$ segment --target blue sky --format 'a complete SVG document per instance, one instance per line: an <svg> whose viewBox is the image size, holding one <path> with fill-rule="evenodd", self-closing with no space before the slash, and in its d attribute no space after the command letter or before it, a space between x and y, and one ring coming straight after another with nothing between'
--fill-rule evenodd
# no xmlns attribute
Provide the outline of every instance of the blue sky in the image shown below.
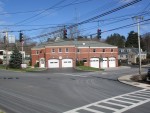
<svg viewBox="0 0 150 113"><path fill-rule="evenodd" d="M134 0L0 0L0 31L8 30L12 31L16 31L30 29L28 30L33 29L47 27L54 27L62 25L69 25L77 22L81 22L88 19L118 7ZM99 27L102 31L107 31L107 30L134 23L136 21L131 18L131 17L143 11L145 12L150 10L150 0L142 0L142 1L133 5L98 19L93 22L79 26L80 34L83 35L88 35L94 33L96 33L98 28L98 22L95 21L101 20L99 22ZM132 30L137 31L137 27L135 25L134 27L126 28L104 33L102 33L102 38L104 39L111 34L116 33L118 33L122 35L127 36L130 31ZM24 31L23 33L28 36L31 37L38 36L38 35L53 31L59 28L46 28L48 29L43 29L32 31ZM147 32L149 32L149 24L144 24L146 25L141 25L141 34L143 34ZM14 32L12 33L8 33L10 34L14 34L18 39L18 33ZM144 15L145 20L150 18L149 15ZM117 17L124 16L126 15L130 15L130 16L122 18L115 18ZM29 12L27 13L18 13L19 12ZM114 22L119 20L120 19L122 20L119 22ZM72 4L74 5L67 5L69 4L73 3ZM126 20L124 18L130 18ZM11 14L13 13L17 13L18 14ZM12 26L7 26L9 25L14 25ZM34 15L40 14L37 16ZM34 16L36 17L32 18ZM44 10L47 9L46 11ZM23 21L26 20L28 21Z"/></svg>

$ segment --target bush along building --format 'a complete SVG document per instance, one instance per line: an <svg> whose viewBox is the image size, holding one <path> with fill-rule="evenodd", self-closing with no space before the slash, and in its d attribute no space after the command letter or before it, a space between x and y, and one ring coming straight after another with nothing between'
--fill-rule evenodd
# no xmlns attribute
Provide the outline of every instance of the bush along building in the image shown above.
<svg viewBox="0 0 150 113"><path fill-rule="evenodd" d="M44 44L41 44L32 48L31 50L32 66L36 66L42 68L71 68L76 67L76 63L78 65L91 66L89 67L100 68L104 68L117 67L118 65L118 47L103 43L99 41L91 41L93 40L87 41L69 41L59 40L55 40L55 42L48 42Z"/></svg>

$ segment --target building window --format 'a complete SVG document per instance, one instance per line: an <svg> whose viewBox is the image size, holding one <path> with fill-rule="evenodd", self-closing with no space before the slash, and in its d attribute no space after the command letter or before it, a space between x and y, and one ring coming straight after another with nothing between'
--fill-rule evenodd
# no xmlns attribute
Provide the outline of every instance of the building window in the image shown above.
<svg viewBox="0 0 150 113"><path fill-rule="evenodd" d="M62 52L62 50L63 49L59 48L59 52Z"/></svg>
<svg viewBox="0 0 150 113"><path fill-rule="evenodd" d="M69 50L70 49L66 48L66 52L69 52Z"/></svg>
<svg viewBox="0 0 150 113"><path fill-rule="evenodd" d="M103 49L103 52L105 52L105 49Z"/></svg>
<svg viewBox="0 0 150 113"><path fill-rule="evenodd" d="M53 47L52 49L52 53L55 53L55 49Z"/></svg>
<svg viewBox="0 0 150 113"><path fill-rule="evenodd" d="M111 49L111 52L114 52L114 49Z"/></svg>
<svg viewBox="0 0 150 113"><path fill-rule="evenodd" d="M121 49L121 52L124 52L124 49Z"/></svg>
<svg viewBox="0 0 150 113"><path fill-rule="evenodd" d="M126 58L128 58L128 55L126 55Z"/></svg>
<svg viewBox="0 0 150 113"><path fill-rule="evenodd" d="M0 55L3 55L3 51L0 51Z"/></svg>
<svg viewBox="0 0 150 113"><path fill-rule="evenodd" d="M39 54L39 51L37 49L36 54Z"/></svg>
<svg viewBox="0 0 150 113"><path fill-rule="evenodd" d="M96 49L93 49L93 52L96 52Z"/></svg>
<svg viewBox="0 0 150 113"><path fill-rule="evenodd" d="M77 52L80 52L80 49L77 49Z"/></svg>
<svg viewBox="0 0 150 113"><path fill-rule="evenodd" d="M84 57L82 61L84 62L87 62L87 59L85 58Z"/></svg>

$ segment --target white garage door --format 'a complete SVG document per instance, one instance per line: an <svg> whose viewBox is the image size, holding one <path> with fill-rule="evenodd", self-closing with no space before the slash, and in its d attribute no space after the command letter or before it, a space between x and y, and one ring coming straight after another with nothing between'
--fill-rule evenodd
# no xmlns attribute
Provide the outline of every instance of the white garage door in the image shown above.
<svg viewBox="0 0 150 113"><path fill-rule="evenodd" d="M62 59L62 67L73 67L73 63L72 59Z"/></svg>
<svg viewBox="0 0 150 113"><path fill-rule="evenodd" d="M108 58L102 58L101 64L101 68L107 68L108 67L108 63L106 62L108 62L107 59Z"/></svg>
<svg viewBox="0 0 150 113"><path fill-rule="evenodd" d="M109 58L109 67L116 67L116 59L114 57L110 57L112 58Z"/></svg>
<svg viewBox="0 0 150 113"><path fill-rule="evenodd" d="M48 68L59 68L59 60L57 59L52 59L48 60Z"/></svg>
<svg viewBox="0 0 150 113"><path fill-rule="evenodd" d="M99 68L99 58L91 58L90 61L90 67Z"/></svg>

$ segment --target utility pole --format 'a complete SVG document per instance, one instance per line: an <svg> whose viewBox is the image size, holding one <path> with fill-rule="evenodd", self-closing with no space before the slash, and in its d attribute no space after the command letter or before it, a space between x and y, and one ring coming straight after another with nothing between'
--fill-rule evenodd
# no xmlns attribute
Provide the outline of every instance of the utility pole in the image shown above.
<svg viewBox="0 0 150 113"><path fill-rule="evenodd" d="M138 38L138 42L139 56L139 74L141 77L141 51L140 38L140 20L142 20L144 18L140 16L136 16L132 18L135 19L136 19L137 25Z"/></svg>
<svg viewBox="0 0 150 113"><path fill-rule="evenodd" d="M77 57L77 40L78 39L74 38L75 50L75 67L76 69Z"/></svg>
<svg viewBox="0 0 150 113"><path fill-rule="evenodd" d="M6 69L8 69L8 33L9 32L5 31L5 41L6 53Z"/></svg>

